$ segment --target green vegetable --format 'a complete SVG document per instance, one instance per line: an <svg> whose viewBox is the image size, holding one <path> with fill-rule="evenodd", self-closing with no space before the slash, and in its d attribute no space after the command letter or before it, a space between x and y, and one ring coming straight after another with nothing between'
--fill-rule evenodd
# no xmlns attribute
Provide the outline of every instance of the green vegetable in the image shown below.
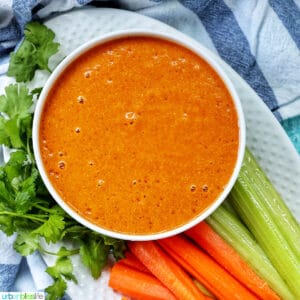
<svg viewBox="0 0 300 300"><path fill-rule="evenodd" d="M64 247L62 247L57 254L59 256L56 261L55 265L46 269L46 272L53 277L55 281L60 280L64 277L68 280L71 280L77 283L77 280L73 274L73 266L71 260L69 256L73 254ZM74 252L77 253L77 251Z"/></svg>
<svg viewBox="0 0 300 300"><path fill-rule="evenodd" d="M247 150L246 155L247 160L245 163L248 173L248 177L254 187L255 185L255 190L262 204L264 204L266 210L268 210L271 217L277 225L281 233L293 251L296 255L300 262L300 227L293 215L286 205L282 198L271 183L249 150Z"/></svg>
<svg viewBox="0 0 300 300"><path fill-rule="evenodd" d="M73 273L73 267L72 262L69 256L78 253L78 250L73 250L71 251L62 246L56 255L58 256L55 265L47 268L46 271L53 279L54 283L50 286L46 288L46 292L48 293L47 298L49 300L53 300L62 298L64 294L67 287L66 280L71 280L77 284L77 280Z"/></svg>
<svg viewBox="0 0 300 300"><path fill-rule="evenodd" d="M47 268L46 272L53 278L53 284L46 289L48 299L60 299L64 295L68 280L77 281L73 274L73 266L70 257L75 254L80 255L83 264L90 269L93 278L99 277L103 268L107 262L109 253L113 254L116 259L122 258L125 250L125 245L123 241L107 237L92 231L79 224L63 211L56 203L50 195L44 185L35 164L32 145L32 125L34 100L40 95L41 87L31 91L23 84L12 84L5 88L5 95L0 96L0 144L5 145L11 152L9 161L0 167L0 229L8 235L17 234L13 248L23 256L29 255L35 251L56 255L57 259L55 264ZM24 41L16 53L12 54L8 72L10 76L16 76L17 81L27 81L33 78L36 69L46 69L50 71L48 67L49 56L57 52L58 44L53 43L54 33L43 25L36 23L29 23L26 28ZM56 253L49 252L42 246L41 239L49 243L55 243L59 241L71 241L74 246L73 250L63 247Z"/></svg>
<svg viewBox="0 0 300 300"><path fill-rule="evenodd" d="M247 262L260 277L266 281L269 285L282 299L291 300L296 300L283 280L268 258L265 253L249 231L237 216L227 209L226 206L222 205L209 217L206 220L219 235L238 252L241 257Z"/></svg>
<svg viewBox="0 0 300 300"><path fill-rule="evenodd" d="M48 66L48 62L50 57L58 51L59 45L58 43L53 42L55 35L53 31L45 26L40 24L36 22L31 22L26 25L24 35L25 33L25 37L22 43L16 52L11 54L9 67L7 74L9 76L15 77L17 82L26 82L31 80L34 76L36 70L38 69L51 71Z"/></svg>
<svg viewBox="0 0 300 300"><path fill-rule="evenodd" d="M300 262L296 253L285 238L286 231L281 226L281 222L280 218L285 218L284 214L277 215L272 211L278 209L271 205L266 205L266 201L272 201L267 197L261 197L261 187L257 182L252 179L259 170L253 167L252 158L247 150L246 152L243 164L237 180L231 192L230 202L239 215L250 230L260 245L291 291L297 299L300 299ZM299 244L298 234L289 233L291 240L295 238L295 243Z"/></svg>
<svg viewBox="0 0 300 300"><path fill-rule="evenodd" d="M29 147L29 140L31 136L31 130L32 114L29 112L33 104L33 96L29 92L27 87L23 85L12 84L5 88L6 95L0 95L0 111L2 114L0 117L0 144L5 145L10 148L20 148L24 150L30 150L26 148Z"/></svg>

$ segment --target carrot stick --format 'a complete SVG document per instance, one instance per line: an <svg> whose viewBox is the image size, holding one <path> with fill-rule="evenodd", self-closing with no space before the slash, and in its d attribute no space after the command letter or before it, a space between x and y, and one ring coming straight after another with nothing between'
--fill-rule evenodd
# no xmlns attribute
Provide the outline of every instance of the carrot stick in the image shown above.
<svg viewBox="0 0 300 300"><path fill-rule="evenodd" d="M230 300L237 299L248 300L259 299L243 286L224 269L205 253L182 236L175 236L170 238L159 240L158 242L171 256L174 252L177 255L173 258L180 257L180 262L184 261L183 267L205 286L218 298L224 300Z"/></svg>
<svg viewBox="0 0 300 300"><path fill-rule="evenodd" d="M267 283L256 274L252 269L229 244L227 244L206 222L202 222L184 233L192 239L224 268L233 276L255 294L265 300L280 300L280 297L269 287Z"/></svg>
<svg viewBox="0 0 300 300"><path fill-rule="evenodd" d="M193 299L198 300L207 299L195 285L192 280L179 265L176 264L171 258L167 256L165 252L160 248L156 242L150 241L144 242L128 242L128 246L132 253L149 269L151 273L159 279L178 299L183 300L191 300Z"/></svg>
<svg viewBox="0 0 300 300"><path fill-rule="evenodd" d="M145 273L150 273L150 271L136 258L134 254L129 251L126 251L125 256L124 258L118 261L118 263L122 263L128 266Z"/></svg>
<svg viewBox="0 0 300 300"><path fill-rule="evenodd" d="M118 262L112 268L110 275L109 282L109 286L115 290L129 297L144 300L176 300L177 298L156 278L153 275L144 273Z"/></svg>
<svg viewBox="0 0 300 300"><path fill-rule="evenodd" d="M162 245L162 246L168 254L184 268L188 273L198 280L198 282L207 288L210 293L212 293L213 287L213 285L212 285L204 279L200 281L199 278L200 278L198 273L195 269L191 268L189 264L171 248L170 248L166 245ZM198 288L197 284L196 285ZM205 282L205 286L204 284Z"/></svg>
<svg viewBox="0 0 300 300"><path fill-rule="evenodd" d="M203 284L198 281L199 280L194 279L193 281L195 284L205 296L209 299L216 299L216 298Z"/></svg>

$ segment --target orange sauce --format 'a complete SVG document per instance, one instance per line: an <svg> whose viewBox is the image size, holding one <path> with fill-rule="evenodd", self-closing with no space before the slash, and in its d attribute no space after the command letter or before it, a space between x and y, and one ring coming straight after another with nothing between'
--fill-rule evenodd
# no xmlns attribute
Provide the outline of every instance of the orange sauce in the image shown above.
<svg viewBox="0 0 300 300"><path fill-rule="evenodd" d="M67 204L84 218L97 225L117 232L133 234L151 234L173 229L194 218L207 209L223 190L228 182L236 162L239 142L239 132L237 114L232 99L223 82L212 68L202 59L190 51L173 43L154 38L133 37L121 39L98 46L84 54L69 66L58 79L49 94L43 111L40 132L40 142L43 163L49 178L56 190Z"/></svg>

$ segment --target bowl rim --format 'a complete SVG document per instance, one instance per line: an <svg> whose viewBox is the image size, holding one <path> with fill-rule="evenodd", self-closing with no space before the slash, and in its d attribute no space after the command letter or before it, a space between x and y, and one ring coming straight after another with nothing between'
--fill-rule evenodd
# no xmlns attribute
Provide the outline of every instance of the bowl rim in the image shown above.
<svg viewBox="0 0 300 300"><path fill-rule="evenodd" d="M33 148L37 166L46 187L51 195L60 207L78 222L84 226L101 234L115 238L124 240L143 241L160 239L168 237L184 232L202 221L216 210L220 206L227 196L232 188L238 176L243 160L246 144L246 128L245 119L241 102L233 84L229 78L207 49L197 42L186 36L186 38L178 37L176 35L147 29L129 29L116 31L101 35L83 44L70 53L54 70L46 82L41 93L36 105L33 119L32 132ZM128 37L151 37L165 40L176 44L188 49L203 59L209 64L222 80L231 96L238 116L239 138L238 154L233 171L227 184L224 189L209 207L204 210L201 214L184 224L170 230L151 234L133 234L118 232L104 228L89 221L80 215L70 206L65 202L52 185L43 164L40 149L39 135L41 118L48 94L54 84L64 70L74 61L86 52L95 47L117 39L125 38Z"/></svg>

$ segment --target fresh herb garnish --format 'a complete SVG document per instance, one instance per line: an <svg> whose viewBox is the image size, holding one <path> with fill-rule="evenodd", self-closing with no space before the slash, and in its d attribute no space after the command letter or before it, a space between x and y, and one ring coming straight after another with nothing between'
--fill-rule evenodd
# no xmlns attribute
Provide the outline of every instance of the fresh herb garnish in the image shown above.
<svg viewBox="0 0 300 300"><path fill-rule="evenodd" d="M2 116L0 118L0 143L8 147L13 148L20 148L26 150L29 140L29 136L31 136L31 128L32 114L30 113L30 109L33 104L32 97L28 92L28 88L23 85L12 84L5 88L6 95L0 96L0 112L2 112Z"/></svg>
<svg viewBox="0 0 300 300"><path fill-rule="evenodd" d="M51 71L48 66L48 62L50 57L58 51L59 47L58 43L53 42L55 35L53 31L45 26L40 24L36 22L31 22L26 25L24 33L25 37L23 41L17 51L11 54L9 67L7 74L9 76L15 77L17 82L26 82L31 80L34 76L36 70L38 69Z"/></svg>
<svg viewBox="0 0 300 300"><path fill-rule="evenodd" d="M0 96L0 143L11 151L9 161L0 167L0 229L8 235L17 234L14 244L14 249L25 257L37 250L41 252L56 255L57 259L54 265L47 268L46 272L53 278L54 283L46 289L48 299L52 300L59 299L63 296L67 288L67 280L77 281L73 273L73 267L70 255L79 254L84 265L89 268L94 279L99 277L104 266L106 265L109 253L113 254L116 259L122 258L126 246L123 241L107 237L92 231L76 222L59 207L47 191L42 181L34 160L32 144L32 126L34 97L38 97L41 91L41 87L31 91L23 84L12 84L5 88L5 95ZM17 81L28 81L33 78L36 69L49 69L48 64L49 57L57 52L58 44L53 42L54 34L49 28L37 23L28 23L26 28L24 41L16 53L12 54L8 74L16 77ZM75 249L67 249L63 247L56 253L50 253L42 246L41 239L51 244L60 241L72 241Z"/></svg>

